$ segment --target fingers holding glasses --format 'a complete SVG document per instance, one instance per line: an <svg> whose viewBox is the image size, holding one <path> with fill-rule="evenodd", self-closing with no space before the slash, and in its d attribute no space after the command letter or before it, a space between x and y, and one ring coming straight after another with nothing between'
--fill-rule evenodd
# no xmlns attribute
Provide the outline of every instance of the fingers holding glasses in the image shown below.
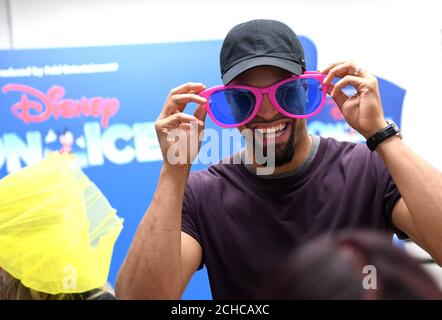
<svg viewBox="0 0 442 320"><path fill-rule="evenodd" d="M341 90L334 90L335 86L334 84L329 84L327 93L332 97L338 106L340 108L345 102L348 98L348 96Z"/></svg>
<svg viewBox="0 0 442 320"><path fill-rule="evenodd" d="M349 85L355 88L357 92L356 95L362 94L366 92L372 92L370 91L378 92L377 83L377 79L373 77L367 78L362 78L357 76L347 75L340 80L335 84L330 94L332 97L337 96L338 92L342 92L342 89Z"/></svg>
<svg viewBox="0 0 442 320"><path fill-rule="evenodd" d="M189 141L196 136L200 141L200 134L203 130L206 111L205 107L202 105L206 103L206 98L197 95L207 88L201 83L194 83L190 82L181 85L171 90L168 95L162 110L155 123L155 128L165 163L176 164L176 153L170 153L169 151L178 146L188 146L186 150L181 150L177 153L183 156L179 163L182 164L190 164L198 152L198 148L192 148L192 143L182 144L182 139ZM192 102L199 105L193 115L184 113L187 104ZM177 133L180 138L176 140Z"/></svg>
<svg viewBox="0 0 442 320"><path fill-rule="evenodd" d="M189 92L198 93L202 91L206 88L204 84L200 83L188 82L170 90L169 94L169 98L172 95L176 94L189 93Z"/></svg>
<svg viewBox="0 0 442 320"><path fill-rule="evenodd" d="M195 116L187 114L180 112L178 112L172 115L171 115L165 119L159 120L158 119L158 124L161 124L164 129L176 128L177 127L182 123L188 123L195 122L199 124L197 125L204 126L204 122L196 118Z"/></svg>
<svg viewBox="0 0 442 320"><path fill-rule="evenodd" d="M194 112L194 116L204 124L205 119L207 114L207 109L203 106L201 105L197 107L197 108Z"/></svg>
<svg viewBox="0 0 442 320"><path fill-rule="evenodd" d="M359 67L355 62L349 61L331 65L320 72L326 75L323 82L329 86L328 92L340 109L344 117L350 125L352 127L366 137L384 125L384 119L382 105L379 92L378 81L375 77ZM347 96L343 90L348 86L353 87L356 91L355 95ZM333 86L332 82L335 78L341 78Z"/></svg>
<svg viewBox="0 0 442 320"><path fill-rule="evenodd" d="M352 96L356 96L369 89L378 92L376 78L362 69L353 61L344 61L331 64L319 72L326 75L323 81L324 84L328 86L328 94L333 97L338 106L341 108L349 96L344 93L343 90L347 85L353 86L357 92ZM342 78L336 83L332 85L332 81L336 78Z"/></svg>
<svg viewBox="0 0 442 320"><path fill-rule="evenodd" d="M196 103L200 105L206 103L206 99L198 95L201 92L206 88L202 83L192 83L190 82L179 86L175 88L170 91L162 111L159 118L161 119L173 114L177 112L182 112L185 108L188 103L192 102Z"/></svg>
<svg viewBox="0 0 442 320"><path fill-rule="evenodd" d="M186 105L189 103L193 102L201 105L205 103L206 99L197 95L198 94L192 93L184 93L182 94L176 94L172 95L169 99L171 103L171 109L175 109L174 111L176 110L183 111Z"/></svg>
<svg viewBox="0 0 442 320"><path fill-rule="evenodd" d="M347 61L345 62L337 63L329 65L328 67L319 72L323 74L327 74L323 82L325 85L330 85L334 78L342 78L348 75L357 76L363 78L369 77L369 74L360 68L355 62L351 61Z"/></svg>
<svg viewBox="0 0 442 320"><path fill-rule="evenodd" d="M348 61L337 61L339 62L335 62L330 64L325 68L321 70L318 70L319 73L323 74L327 74L330 70L331 69L336 66L346 62Z"/></svg>

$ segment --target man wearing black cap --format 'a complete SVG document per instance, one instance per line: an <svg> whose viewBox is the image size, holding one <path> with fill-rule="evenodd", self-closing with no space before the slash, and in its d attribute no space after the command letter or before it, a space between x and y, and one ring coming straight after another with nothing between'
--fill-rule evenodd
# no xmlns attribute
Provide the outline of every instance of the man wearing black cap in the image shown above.
<svg viewBox="0 0 442 320"><path fill-rule="evenodd" d="M266 278L294 247L318 235L349 229L363 228L397 233L401 237L409 236L431 254L439 264L442 260L442 174L417 156L403 143L396 127L384 119L376 78L351 62L341 62L330 65L320 72L325 75L324 82L349 125L367 138L367 146L308 135L305 119L289 118L278 112L265 93L259 111L252 120L238 128L276 134L275 147L276 168L271 176L260 176L255 173L260 166L255 161L247 162L246 155L240 154L241 164L216 164L203 171L190 173L190 164L199 150L189 150L186 164L174 165L168 161L167 154L174 142L167 139L168 133L175 128L188 128L191 122L199 123L198 132L203 129L206 111L203 105L207 100L199 95L205 88L202 83L188 83L171 90L163 109L156 122L156 128L164 160L156 193L148 210L140 225L127 257L120 271L116 285L117 297L126 299L151 298L155 299L180 298L194 272L206 264L213 297L217 299L246 299L255 297ZM306 70L303 50L295 33L283 23L270 20L253 20L234 27L225 38L220 55L221 73L224 84L265 88ZM200 104L192 116L183 112L188 102ZM358 92L349 98L341 89L349 84ZM342 78L335 85L331 84L335 77Z"/></svg>
<svg viewBox="0 0 442 320"><path fill-rule="evenodd" d="M259 66L274 66L286 70L292 74L299 75L305 71L306 67L304 57L304 52L300 42L295 33L286 25L277 21L267 20L253 20L235 27L228 33L224 41L220 55L221 75L224 84L230 83L235 78L246 70Z"/></svg>

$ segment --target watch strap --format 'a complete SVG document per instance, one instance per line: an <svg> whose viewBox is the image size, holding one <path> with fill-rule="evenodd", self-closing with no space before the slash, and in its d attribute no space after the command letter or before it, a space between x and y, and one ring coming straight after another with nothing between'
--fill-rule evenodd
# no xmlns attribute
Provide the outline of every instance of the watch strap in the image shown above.
<svg viewBox="0 0 442 320"><path fill-rule="evenodd" d="M388 125L384 128L378 131L378 132L367 139L366 143L368 147L371 151L375 150L379 144L388 138L399 134L399 130L395 124L391 122L387 121Z"/></svg>

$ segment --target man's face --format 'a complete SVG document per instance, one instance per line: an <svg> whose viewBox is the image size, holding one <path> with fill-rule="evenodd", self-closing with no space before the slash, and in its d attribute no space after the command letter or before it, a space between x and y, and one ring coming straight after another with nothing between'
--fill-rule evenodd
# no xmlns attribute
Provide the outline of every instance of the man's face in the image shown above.
<svg viewBox="0 0 442 320"><path fill-rule="evenodd" d="M254 138L257 130L263 133L263 146L264 154L267 153L267 143L266 135L274 131L275 151L275 165L278 167L290 162L293 158L295 153L296 133L297 126L301 121L305 122L305 120L299 120L286 117L277 111L271 103L267 94L263 96L262 104L259 112L253 120L245 125L238 128L241 132L246 128L252 131ZM235 85L245 85L255 87L267 87L291 76L289 72L275 67L267 66L261 66L247 70L234 79L228 84Z"/></svg>

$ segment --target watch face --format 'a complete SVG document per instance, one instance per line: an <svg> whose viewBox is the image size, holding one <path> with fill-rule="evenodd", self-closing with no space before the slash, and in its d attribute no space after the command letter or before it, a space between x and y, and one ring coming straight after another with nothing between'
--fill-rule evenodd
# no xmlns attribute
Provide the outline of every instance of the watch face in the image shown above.
<svg viewBox="0 0 442 320"><path fill-rule="evenodd" d="M386 121L387 123L392 125L392 126L396 132L399 132L399 129L395 122L391 120Z"/></svg>
<svg viewBox="0 0 442 320"><path fill-rule="evenodd" d="M389 120L388 122L387 120L387 123L392 125L393 130L396 132L396 136L398 136L401 140L402 138L402 134L401 136L400 130L394 121Z"/></svg>

